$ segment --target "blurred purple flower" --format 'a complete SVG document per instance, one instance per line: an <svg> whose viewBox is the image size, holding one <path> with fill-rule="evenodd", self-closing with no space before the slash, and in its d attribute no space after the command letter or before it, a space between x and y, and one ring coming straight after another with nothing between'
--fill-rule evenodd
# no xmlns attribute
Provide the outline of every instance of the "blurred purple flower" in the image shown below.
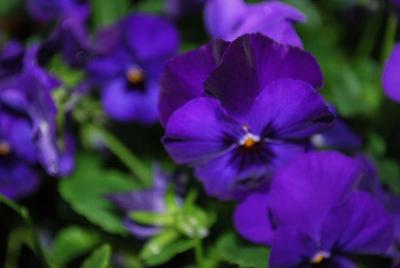
<svg viewBox="0 0 400 268"><path fill-rule="evenodd" d="M134 121L148 124L157 121L157 104L159 93L159 80L165 61L176 53L179 45L178 33L172 23L160 17L141 14L135 14L125 18L112 27L103 31L99 35L96 49L97 53L90 61L87 68L90 81L102 89L102 100L105 110L112 118L122 121Z"/></svg>
<svg viewBox="0 0 400 268"><path fill-rule="evenodd" d="M176 17L180 17L189 15L198 12L200 12L206 0L167 0L165 1L166 7L165 5L166 12L169 16Z"/></svg>
<svg viewBox="0 0 400 268"><path fill-rule="evenodd" d="M395 101L400 102L400 74L399 76L400 70L400 43L394 49L392 53L386 63L384 69L382 77L382 81L384 90L387 96Z"/></svg>
<svg viewBox="0 0 400 268"><path fill-rule="evenodd" d="M2 184L11 186L6 192L14 191L15 196L19 193L18 187L22 187L21 189L33 189L36 184L36 175L31 167L39 162L50 175L64 175L72 170L73 164L74 145L72 140L65 140L65 146L63 150L58 147L56 133L56 109L51 96L52 90L59 85L58 81L39 66L36 58L38 49L38 45L34 45L26 50L24 58L20 64L21 68L16 72L0 80L0 152L0 161L11 167L9 173L15 177L3 178ZM24 190L20 193L27 193Z"/></svg>
<svg viewBox="0 0 400 268"><path fill-rule="evenodd" d="M66 14L74 12L84 1L74 0L27 0L26 7L28 12L33 18L35 20L39 22L44 23L48 22L52 20L56 20L62 17L65 17Z"/></svg>
<svg viewBox="0 0 400 268"><path fill-rule="evenodd" d="M361 137L350 128L345 122L340 119L336 119L332 128L323 133L312 136L311 141L314 146L322 148L328 148L346 151L357 151L361 149L362 145L362 141Z"/></svg>
<svg viewBox="0 0 400 268"><path fill-rule="evenodd" d="M188 78L175 74L191 74L191 68L204 67L197 76L189 76L190 83L199 83L199 79L204 77L204 70L210 67L206 57L201 61L193 61L193 55L206 53L214 43L209 44L201 49L179 57L170 63L167 68L161 102L161 116L172 112L175 107L179 108L169 117L163 142L168 153L177 163L193 165L196 169L196 175L204 184L208 194L224 199L231 198L239 198L247 192L264 184L276 168L297 154L304 151L309 137L330 127L333 116L314 87L321 85L322 81L318 65L310 55L298 49L281 45L260 34L244 35L232 43L225 51L221 64L211 74L205 82L205 89L185 86ZM182 105L184 96L196 97ZM190 68L190 61L196 66ZM172 88L172 92L165 91Z"/></svg>
<svg viewBox="0 0 400 268"><path fill-rule="evenodd" d="M302 43L293 26L293 22L302 22L306 19L302 13L290 5L276 1L266 1L261 3L251 4L246 4L244 0L209 0L206 4L204 12L205 25L209 33L212 37L219 38L230 41L246 33L261 33L281 43L295 46L302 47Z"/></svg>
<svg viewBox="0 0 400 268"><path fill-rule="evenodd" d="M24 54L24 50L21 44L15 41L10 41L3 44L0 41L0 80L10 76L14 75L20 71L22 67L22 61Z"/></svg>
<svg viewBox="0 0 400 268"><path fill-rule="evenodd" d="M302 155L285 167L280 170L272 182L269 191L252 194L238 206L235 212L235 225L240 234L251 241L271 246L270 267L306 267L319 264L323 267L353 267L351 261L346 258L349 254L385 254L392 242L393 234L391 219L377 200L364 192L358 191L356 187L362 171L361 165L357 161L335 152L315 152Z"/></svg>
<svg viewBox="0 0 400 268"><path fill-rule="evenodd" d="M135 236L142 239L148 238L157 234L160 230L160 228L156 226L146 226L135 222L128 217L128 214L136 211L157 212L161 213L165 211L165 194L167 190L168 182L168 175L164 173L157 167L154 170L154 180L153 185L151 188L138 191L118 193L112 195L108 197L113 203L123 211L127 213L124 223L125 227Z"/></svg>

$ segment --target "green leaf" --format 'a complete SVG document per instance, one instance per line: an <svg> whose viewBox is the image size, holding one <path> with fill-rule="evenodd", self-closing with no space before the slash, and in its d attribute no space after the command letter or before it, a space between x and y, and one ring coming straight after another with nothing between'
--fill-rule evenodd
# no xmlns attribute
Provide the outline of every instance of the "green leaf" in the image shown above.
<svg viewBox="0 0 400 268"><path fill-rule="evenodd" d="M177 255L188 250L192 249L195 245L193 240L178 239L179 235L178 233L172 230L167 230L154 237L148 241L142 250L140 255L146 265L151 266L155 266L163 264L167 262Z"/></svg>
<svg viewBox="0 0 400 268"><path fill-rule="evenodd" d="M169 224L170 225L173 221L173 220L170 215L166 214L157 213L157 212L140 211L130 212L129 216L132 220L141 224L150 225L156 225L161 226Z"/></svg>
<svg viewBox="0 0 400 268"><path fill-rule="evenodd" d="M119 19L126 15L131 11L129 3L129 0L117 0L113 1L107 0L91 0L92 18L95 28L97 28L111 25Z"/></svg>
<svg viewBox="0 0 400 268"><path fill-rule="evenodd" d="M247 245L243 245L239 243L238 239L234 233L227 233L221 237L217 243L217 249L219 252L221 259L228 263L234 264L240 267L251 268L263 268L268 267L269 249L261 246Z"/></svg>
<svg viewBox="0 0 400 268"><path fill-rule="evenodd" d="M164 11L165 7L165 1L163 0L151 0L149 1L140 1L136 6L136 10L140 12L151 13L161 13Z"/></svg>
<svg viewBox="0 0 400 268"><path fill-rule="evenodd" d="M400 167L399 163L393 160L387 159L385 159L378 162L379 171L380 177L383 183L387 185L388 185L392 192L396 194L400 194Z"/></svg>
<svg viewBox="0 0 400 268"><path fill-rule="evenodd" d="M67 263L72 260L85 254L97 244L101 240L98 234L92 231L87 230L77 226L72 226L64 229L59 232L53 244L51 249L48 254L53 263L57 264L57 266L62 267Z"/></svg>
<svg viewBox="0 0 400 268"><path fill-rule="evenodd" d="M111 248L109 245L105 244L91 254L85 261L81 267L82 268L105 268L109 267L111 254Z"/></svg>
<svg viewBox="0 0 400 268"><path fill-rule="evenodd" d="M111 233L126 234L127 232L122 224L122 219L115 211L113 204L106 198L107 195L116 192L131 191L138 188L137 185L132 178L120 172L111 170L105 170L101 167L99 159L92 155L82 154L77 157L77 166L75 172L69 177L62 180L59 185L59 190L61 195L71 206L75 211L83 216L88 220Z"/></svg>

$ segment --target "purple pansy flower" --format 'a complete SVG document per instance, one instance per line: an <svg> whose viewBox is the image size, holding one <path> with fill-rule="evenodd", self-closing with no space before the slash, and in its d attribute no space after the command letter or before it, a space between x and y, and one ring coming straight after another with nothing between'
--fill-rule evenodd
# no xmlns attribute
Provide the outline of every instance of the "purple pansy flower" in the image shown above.
<svg viewBox="0 0 400 268"><path fill-rule="evenodd" d="M58 80L44 71L38 64L37 59L38 46L34 45L25 51L25 56L21 65L22 66L18 73L5 78L0 81L0 117L1 128L0 134L3 141L3 147L7 149L7 155L10 155L17 159L33 164L40 163L50 175L64 175L72 170L73 164L74 145L72 139L64 139L65 145L63 149L59 149L56 133L56 114L57 110L51 96L52 90L59 85Z"/></svg>
<svg viewBox="0 0 400 268"><path fill-rule="evenodd" d="M176 53L179 43L178 33L172 23L160 17L141 14L135 14L125 18L111 28L101 32L98 38L101 45L96 48L97 53L89 63L87 68L90 79L94 84L102 88L102 102L106 112L114 119L122 121L136 121L142 123L154 123L157 119L157 102L159 94L159 79L165 61Z"/></svg>
<svg viewBox="0 0 400 268"><path fill-rule="evenodd" d="M164 212L166 208L165 205L165 194L167 190L168 182L168 176L157 167L154 170L154 180L152 188L131 192L126 192L114 194L109 197L115 205L128 214L132 212L140 211L155 212ZM144 239L155 235L160 232L160 228L156 226L146 226L135 222L127 216L124 221L124 224L128 231L132 233L136 237Z"/></svg>
<svg viewBox="0 0 400 268"><path fill-rule="evenodd" d="M399 76L400 70L400 43L394 49L386 63L384 69L382 79L383 87L385 92L387 96L396 101L400 102L400 74Z"/></svg>
<svg viewBox="0 0 400 268"><path fill-rule="evenodd" d="M206 46L178 57L168 64L163 81L163 90L160 102L160 116L166 127L166 131L163 142L167 151L174 160L181 164L192 164L196 169L196 175L204 182L207 193L220 198L239 198L250 189L259 187L267 181L268 176L277 167L305 149L310 136L330 127L333 116L315 88L323 83L319 67L312 56L299 49L279 44L260 34L251 34L242 37L229 44L219 41L213 41ZM225 47L221 63L215 68L217 60L222 56L221 51Z"/></svg>
<svg viewBox="0 0 400 268"><path fill-rule="evenodd" d="M204 17L207 30L212 37L221 38L229 41L247 33L254 33L259 32L281 43L295 46L302 47L302 43L293 26L293 22L302 22L306 19L302 13L290 5L276 1L267 1L255 4L246 4L244 0L210 0L206 3Z"/></svg>
<svg viewBox="0 0 400 268"><path fill-rule="evenodd" d="M52 20L56 20L60 18L65 16L65 14L75 11L78 6L85 1L73 0L27 0L27 10L29 13L36 21L44 23Z"/></svg>
<svg viewBox="0 0 400 268"><path fill-rule="evenodd" d="M362 168L358 161L335 152L312 152L300 156L278 172L268 191L251 195L238 206L235 212L235 226L242 236L254 242L271 246L270 268L287 267L356 267L347 257L352 254L361 254L376 255L385 254L392 242L393 234L391 219L379 202L369 194L357 190L357 184L362 173Z"/></svg>

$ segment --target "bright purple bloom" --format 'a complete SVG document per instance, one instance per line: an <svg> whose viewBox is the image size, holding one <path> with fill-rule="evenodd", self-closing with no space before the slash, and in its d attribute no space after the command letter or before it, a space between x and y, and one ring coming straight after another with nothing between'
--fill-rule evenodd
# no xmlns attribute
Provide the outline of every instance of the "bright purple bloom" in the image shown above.
<svg viewBox="0 0 400 268"><path fill-rule="evenodd" d="M100 46L96 47L97 53L87 66L90 79L95 85L102 88L102 102L106 112L114 119L122 121L134 121L142 123L154 123L157 119L157 104L159 93L159 80L165 61L176 53L179 43L178 33L172 23L160 17L148 15L136 14L128 17L119 22L111 28L101 32L98 38Z"/></svg>
<svg viewBox="0 0 400 268"><path fill-rule="evenodd" d="M163 141L167 151L177 163L193 165L196 169L196 175L204 182L207 193L222 198L239 198L244 193L265 183L270 173L297 154L304 151L309 137L330 127L333 116L314 87L322 84L318 65L310 55L296 48L281 45L260 34L244 36L234 41L226 48L220 65L212 71L204 83L204 90L199 81L207 77L213 58L206 54L212 52L215 45L219 48L226 47L225 43L215 41L198 50L185 54L170 62L164 77L163 91L160 103L161 119L167 119L165 135ZM197 62L195 57L203 57Z"/></svg>
<svg viewBox="0 0 400 268"><path fill-rule="evenodd" d="M382 79L383 87L385 92L387 96L396 101L400 102L400 47L399 43L394 49L392 53L386 63L384 69Z"/></svg>
<svg viewBox="0 0 400 268"><path fill-rule="evenodd" d="M230 41L235 39L240 36L247 33L261 33L281 43L295 46L302 47L302 43L293 26L293 22L302 22L306 19L302 13L290 5L276 1L269 1L253 4L246 4L244 0L210 0L206 3L204 16L206 27L209 33L212 37L219 38Z"/></svg>
<svg viewBox="0 0 400 268"><path fill-rule="evenodd" d="M315 152L302 155L280 170L272 182L269 191L250 195L247 199L238 206L235 212L235 225L238 231L246 238L254 242L271 246L270 268L285 267L313 267L318 264L322 267L355 267L347 257L352 254L366 254L376 255L385 254L392 242L393 234L391 219L379 202L370 195L364 192L358 191L356 187L362 171L361 165L357 161L335 152Z"/></svg>
<svg viewBox="0 0 400 268"><path fill-rule="evenodd" d="M165 211L165 194L167 190L168 182L168 176L158 168L154 168L154 180L153 185L151 188L138 191L121 193L114 194L109 197L113 203L123 211L127 213L127 216L124 221L124 224L128 231L138 238L147 238L155 235L160 232L160 228L156 226L146 226L135 222L128 217L128 214L136 211L157 212L161 213Z"/></svg>

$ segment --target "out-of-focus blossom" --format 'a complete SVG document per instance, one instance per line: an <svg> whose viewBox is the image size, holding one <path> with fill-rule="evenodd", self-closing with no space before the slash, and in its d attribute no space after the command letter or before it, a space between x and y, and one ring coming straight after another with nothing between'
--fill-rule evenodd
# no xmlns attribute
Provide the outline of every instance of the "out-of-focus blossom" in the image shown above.
<svg viewBox="0 0 400 268"><path fill-rule="evenodd" d="M159 80L165 61L176 53L179 45L178 33L172 23L160 17L141 14L135 14L125 18L112 27L103 31L99 34L97 43L101 45L95 48L97 52L88 65L87 70L91 81L102 89L102 102L106 112L114 119L122 121L134 121L142 123L154 123L157 119L157 104L159 93Z"/></svg>
<svg viewBox="0 0 400 268"><path fill-rule="evenodd" d="M165 1L166 7L165 5L166 12L169 16L176 17L180 17L189 15L201 11L206 1L207 0L167 0Z"/></svg>
<svg viewBox="0 0 400 268"><path fill-rule="evenodd" d="M384 69L382 79L383 87L385 92L387 96L396 101L400 102L400 47L399 43L394 49L386 63Z"/></svg>
<svg viewBox="0 0 400 268"><path fill-rule="evenodd" d="M204 11L204 18L206 27L209 33L212 37L219 38L230 41L246 33L261 33L281 43L295 46L302 47L302 42L294 28L293 23L298 22L302 22L306 19L302 13L290 5L276 1L269 1L253 4L246 4L244 0L209 0L206 4Z"/></svg>
<svg viewBox="0 0 400 268"><path fill-rule="evenodd" d="M333 119L332 114L315 88L323 83L318 66L310 55L296 48L281 45L260 34L244 35L235 41L226 49L220 64L205 81L205 90L199 85L188 87L187 83L201 84L199 80L206 77L204 70L210 69L212 56L204 57L199 61L192 60L194 55L198 56L215 50L209 49L215 42L200 49L181 56L174 60L167 66L160 106L162 118L167 119L166 132L163 141L167 151L174 160L181 164L192 164L196 169L196 175L204 182L207 193L222 198L239 198L245 193L264 184L276 168L299 153L304 152L309 137L330 127ZM190 70L194 68L201 69L198 73ZM185 100L187 96L193 100ZM195 67L190 67L191 62Z"/></svg>
<svg viewBox="0 0 400 268"><path fill-rule="evenodd" d="M270 267L306 267L314 265L321 267L355 267L353 263L347 258L349 254L368 254L376 255L385 254L391 245L393 238L392 220L379 202L370 195L362 191L357 190L357 184L363 169L358 161L334 152L315 152L302 155L285 167L280 170L274 179L268 192L262 192L250 195L247 199L238 206L235 212L235 225L238 231L246 238L254 242L271 246Z"/></svg>
<svg viewBox="0 0 400 268"><path fill-rule="evenodd" d="M138 211L155 212L163 213L166 209L165 202L165 195L167 190L168 180L168 175L164 173L158 168L154 168L154 179L153 186L148 189L138 191L121 193L114 194L109 197L114 204L122 210L127 213L124 224L128 231L138 238L147 238L155 235L160 232L160 228L156 226L146 226L135 222L128 217L129 213Z"/></svg>
<svg viewBox="0 0 400 268"><path fill-rule="evenodd" d="M361 137L350 128L343 120L337 119L334 123L333 127L323 133L312 136L311 141L314 146L322 148L328 148L341 150L346 151L356 151L361 149L362 145L362 141Z"/></svg>
<svg viewBox="0 0 400 268"><path fill-rule="evenodd" d="M10 170L3 174L1 183L5 188L4 192L11 197L26 193L36 185L36 175L31 167L39 162L50 175L64 175L71 171L73 164L74 145L72 140L66 141L63 150L59 148L56 135L56 108L51 96L52 90L59 85L58 80L44 71L38 64L36 56L38 49L38 45L34 45L26 50L24 59L20 63L19 70L0 80L0 166L10 166Z"/></svg>
<svg viewBox="0 0 400 268"><path fill-rule="evenodd" d="M49 21L56 20L62 17L65 17L66 14L76 11L83 1L75 0L27 0L26 6L29 13L36 21L44 23Z"/></svg>

